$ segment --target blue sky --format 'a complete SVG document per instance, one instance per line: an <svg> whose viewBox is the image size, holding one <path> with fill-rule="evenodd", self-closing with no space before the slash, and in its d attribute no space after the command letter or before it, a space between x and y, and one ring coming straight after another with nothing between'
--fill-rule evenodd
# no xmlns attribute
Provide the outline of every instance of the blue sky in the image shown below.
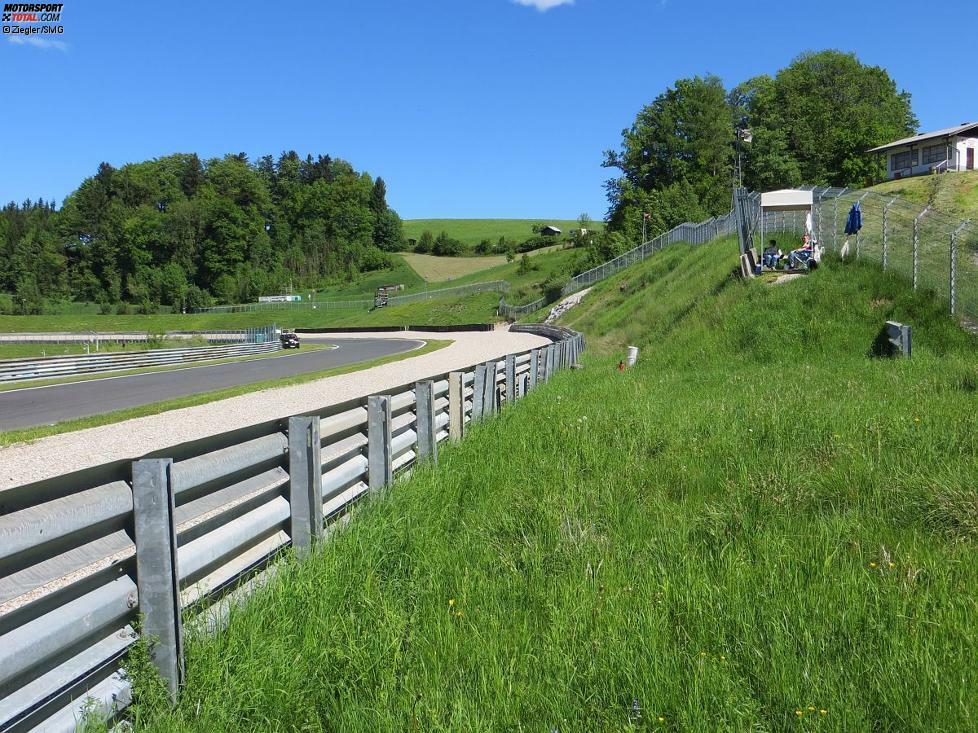
<svg viewBox="0 0 978 733"><path fill-rule="evenodd" d="M105 0L64 0L63 34L58 44L15 43L0 35L0 73L6 82L0 105L0 201L42 197L60 201L103 160L117 165L176 152L199 152L204 158L243 150L253 158L287 149L341 157L387 181L390 203L405 217L575 217L583 211L598 219L604 214L602 151L615 145L640 108L679 77L715 72L730 86L759 73L774 73L803 50L829 48L855 51L864 62L881 65L910 93L923 130L978 119L971 43L938 42L944 24L952 33L978 29L978 9L972 0L948 0L930 23L921 21L919 2L810 3L650 0L310 0L303 2L122 3Z"/></svg>

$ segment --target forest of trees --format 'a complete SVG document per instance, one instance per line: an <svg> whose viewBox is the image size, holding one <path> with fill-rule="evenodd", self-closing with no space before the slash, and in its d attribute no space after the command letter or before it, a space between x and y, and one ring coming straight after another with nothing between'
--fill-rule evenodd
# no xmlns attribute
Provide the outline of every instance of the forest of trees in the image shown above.
<svg viewBox="0 0 978 733"><path fill-rule="evenodd" d="M831 50L804 54L774 76L757 76L728 91L717 76L681 79L640 111L631 127L623 131L621 150L605 152L604 165L621 173L607 183L609 231L622 233L630 243L640 240L643 212L650 213L649 237L687 221L698 221L730 211L738 150L738 129L749 129L753 141L740 144L744 186L756 190L769 190L806 184L856 187L877 183L884 175L882 158L864 154L867 149L914 133L918 125L907 92L899 90L884 68L863 65L855 55Z"/></svg>
<svg viewBox="0 0 978 733"><path fill-rule="evenodd" d="M51 300L77 300L100 303L105 313L131 304L143 312L153 312L160 305L189 309L213 302L241 302L292 287L311 287L356 277L357 273L389 266L389 252L401 246L401 219L387 204L384 180L354 170L348 162L324 156L302 158L291 150L276 159L267 155L252 164L244 153L203 161L195 154L178 154L115 169L105 162L70 195L60 209L42 200L7 205L0 212L0 290L13 296L0 304L18 313L37 313Z"/></svg>

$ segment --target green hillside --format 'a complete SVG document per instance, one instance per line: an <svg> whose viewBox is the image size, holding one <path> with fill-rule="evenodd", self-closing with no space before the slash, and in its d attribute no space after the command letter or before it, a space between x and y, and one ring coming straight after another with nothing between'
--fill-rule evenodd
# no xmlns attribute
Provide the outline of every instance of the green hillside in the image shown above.
<svg viewBox="0 0 978 733"><path fill-rule="evenodd" d="M918 205L929 205L958 219L978 219L978 171L914 177L885 182L872 187L872 191L901 196Z"/></svg>
<svg viewBox="0 0 978 733"><path fill-rule="evenodd" d="M435 236L444 231L451 237L471 246L478 244L482 239L488 239L495 243L501 237L521 242L533 236L533 227L551 225L560 228L565 236L572 230L580 227L576 220L542 218L544 219L408 219L403 221L403 235L405 239L419 238L424 231L429 231ZM604 225L600 222L594 222L592 226L596 229L603 229Z"/></svg>
<svg viewBox="0 0 978 733"><path fill-rule="evenodd" d="M590 344L583 370L567 371L443 451L436 471L423 467L365 506L308 561L289 565L232 616L226 632L188 641L187 686L176 710L138 685L137 730L651 730L736 731L974 730L978 684L974 548L978 530L978 345L945 316L942 303L912 295L905 281L867 264L832 261L804 279L778 286L731 278L737 244L727 241L698 247L675 246L597 286L567 321L586 330ZM913 360L872 359L866 353L886 318L908 321L915 328ZM615 368L626 342L643 347L639 365L622 373Z"/></svg>

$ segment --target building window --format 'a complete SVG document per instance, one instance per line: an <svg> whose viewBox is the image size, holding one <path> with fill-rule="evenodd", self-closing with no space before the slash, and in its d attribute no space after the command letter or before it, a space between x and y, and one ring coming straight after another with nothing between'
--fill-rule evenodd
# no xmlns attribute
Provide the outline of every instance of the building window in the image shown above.
<svg viewBox="0 0 978 733"><path fill-rule="evenodd" d="M935 145L933 146L925 147L922 152L922 162L925 164L931 164L946 161L948 151L946 145Z"/></svg>
<svg viewBox="0 0 978 733"><path fill-rule="evenodd" d="M916 158L915 151L906 151L904 152L896 153L891 156L891 170L899 170L913 167Z"/></svg>

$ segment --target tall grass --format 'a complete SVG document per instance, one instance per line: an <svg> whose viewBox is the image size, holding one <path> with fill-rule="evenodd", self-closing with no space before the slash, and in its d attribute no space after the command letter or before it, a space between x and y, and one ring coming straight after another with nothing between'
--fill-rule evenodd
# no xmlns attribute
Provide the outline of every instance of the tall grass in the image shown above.
<svg viewBox="0 0 978 733"><path fill-rule="evenodd" d="M188 684L175 711L137 697L136 729L160 731L265 730L525 730L530 731L715 730L975 730L978 692L975 541L978 535L978 372L975 342L943 317L940 304L869 267L831 262L806 279L779 286L729 279L736 248L728 242L696 248L675 247L596 289L573 318L595 336L583 370L566 372L444 452L437 471L425 466L361 509L313 558L287 569L234 614L224 634L188 641ZM914 324L914 358L900 361L868 358L869 346L887 316ZM637 368L617 372L618 346L633 341L644 348Z"/></svg>

